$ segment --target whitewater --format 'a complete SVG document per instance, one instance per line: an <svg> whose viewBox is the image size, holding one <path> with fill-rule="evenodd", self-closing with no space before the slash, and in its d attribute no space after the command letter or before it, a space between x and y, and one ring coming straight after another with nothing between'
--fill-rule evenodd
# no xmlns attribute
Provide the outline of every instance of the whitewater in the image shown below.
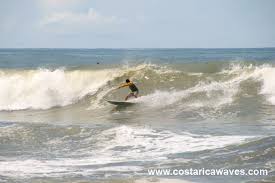
<svg viewBox="0 0 275 183"><path fill-rule="evenodd" d="M272 65L266 64L257 66L253 65L244 65L236 63L232 63L226 68L221 68L219 72L211 73L189 72L171 69L166 66L159 66L152 64L143 64L126 68L125 66L106 69L90 70L85 69L79 70L67 70L64 68L59 68L51 70L41 68L34 70L0 70L0 85L2 86L0 97L0 110L5 110L42 109L49 109L53 107L62 107L80 102L82 100L89 100L90 98L100 96L100 100L104 97L109 97L108 93L118 85L118 81L122 82L129 77L133 80L141 85L143 94L139 99L135 99L135 101L144 103L155 107L174 104L183 99L199 93L204 93L208 98L205 102L211 102L211 94L221 98L220 100L214 99L213 105L220 105L233 102L233 97L247 88L241 88L240 84L246 82L252 85L259 85L259 91L255 91L258 96L263 95L267 103L271 105L275 104L275 86L272 80L275 76L275 69ZM194 106L200 106L205 105L194 102ZM181 81L188 86L180 86ZM154 88L151 88L150 83L155 84ZM160 99L165 100L164 104ZM91 99L91 103L96 102Z"/></svg>

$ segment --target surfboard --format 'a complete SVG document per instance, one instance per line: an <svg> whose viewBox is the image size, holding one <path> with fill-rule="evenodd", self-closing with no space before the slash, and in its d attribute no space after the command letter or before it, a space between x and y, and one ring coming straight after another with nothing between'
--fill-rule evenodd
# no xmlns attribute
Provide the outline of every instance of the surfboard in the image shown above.
<svg viewBox="0 0 275 183"><path fill-rule="evenodd" d="M106 101L114 105L122 106L125 105L123 106L128 105L132 105L136 103L124 101L116 101L112 100L108 100Z"/></svg>

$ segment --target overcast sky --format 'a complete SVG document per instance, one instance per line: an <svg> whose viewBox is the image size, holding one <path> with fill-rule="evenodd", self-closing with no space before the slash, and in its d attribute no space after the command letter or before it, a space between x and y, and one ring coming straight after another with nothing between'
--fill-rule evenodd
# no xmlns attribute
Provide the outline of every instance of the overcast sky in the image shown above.
<svg viewBox="0 0 275 183"><path fill-rule="evenodd" d="M195 48L248 47L275 47L275 0L0 0L0 48L7 48L112 48Z"/></svg>

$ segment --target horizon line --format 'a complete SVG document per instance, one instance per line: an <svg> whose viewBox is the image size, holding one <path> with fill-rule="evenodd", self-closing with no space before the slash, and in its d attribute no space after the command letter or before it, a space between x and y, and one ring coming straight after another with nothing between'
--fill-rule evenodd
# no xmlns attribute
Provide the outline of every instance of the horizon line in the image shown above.
<svg viewBox="0 0 275 183"><path fill-rule="evenodd" d="M9 48L9 47L6 48L0 47L0 49L88 49L92 50L101 49L105 49L122 50L131 50L152 49L173 49L274 49L275 47L275 46L273 47L167 47L169 48L161 47L138 47L134 48L128 47L130 48L124 47L119 48L113 47L102 47L88 48L82 47L84 48L78 47L41 47L37 48L33 47L13 47Z"/></svg>

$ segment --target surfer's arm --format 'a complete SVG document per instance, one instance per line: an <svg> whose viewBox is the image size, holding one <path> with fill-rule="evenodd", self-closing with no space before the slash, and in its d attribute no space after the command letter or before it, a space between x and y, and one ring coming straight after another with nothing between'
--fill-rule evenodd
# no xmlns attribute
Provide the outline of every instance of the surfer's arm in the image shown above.
<svg viewBox="0 0 275 183"><path fill-rule="evenodd" d="M129 86L131 84L129 83L125 83L121 84L118 88L118 89Z"/></svg>

